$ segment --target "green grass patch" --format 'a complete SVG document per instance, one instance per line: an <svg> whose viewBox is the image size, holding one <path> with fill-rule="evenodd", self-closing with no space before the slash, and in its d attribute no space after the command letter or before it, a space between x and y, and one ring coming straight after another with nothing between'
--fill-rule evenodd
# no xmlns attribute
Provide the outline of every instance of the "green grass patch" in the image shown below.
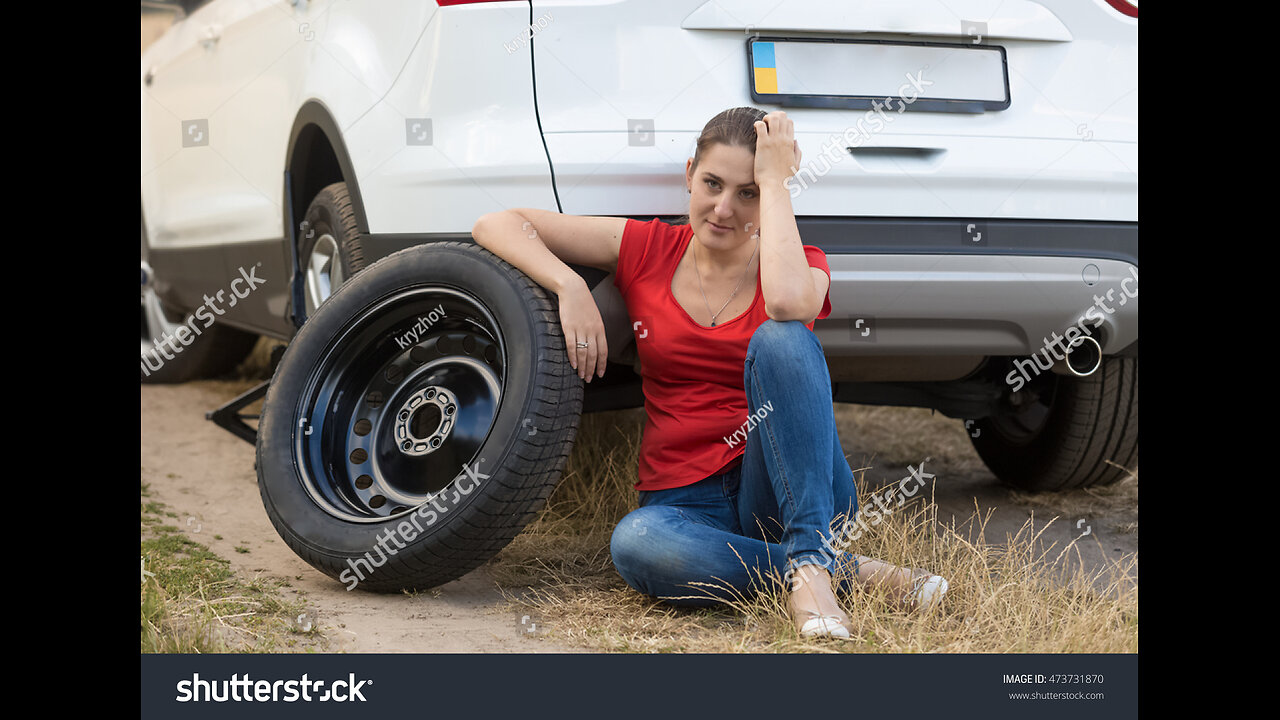
<svg viewBox="0 0 1280 720"><path fill-rule="evenodd" d="M177 517L157 500L142 502L141 535L140 647L142 653L276 652L312 651L326 644L323 635L314 631L303 633L292 620L305 610L301 601L284 599L279 592L286 582L258 578L247 581L235 575L228 561L180 532L176 526L162 524L162 516ZM150 496L148 485L142 484L142 498Z"/></svg>

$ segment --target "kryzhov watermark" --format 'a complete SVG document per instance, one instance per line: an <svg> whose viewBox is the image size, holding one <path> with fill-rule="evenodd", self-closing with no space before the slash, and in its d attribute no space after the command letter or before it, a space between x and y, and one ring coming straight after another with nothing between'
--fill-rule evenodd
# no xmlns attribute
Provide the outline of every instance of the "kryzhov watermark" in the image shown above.
<svg viewBox="0 0 1280 720"><path fill-rule="evenodd" d="M771 401L767 401L753 413L748 414L748 418L739 429L729 436L722 438L727 445L732 448L746 439L748 433L758 425L773 409Z"/></svg>
<svg viewBox="0 0 1280 720"><path fill-rule="evenodd" d="M510 44L504 42L504 47L510 55L518 50L523 49L538 31L545 28L553 20L551 12L547 12L546 14L535 19L522 34L516 37Z"/></svg>
<svg viewBox="0 0 1280 720"><path fill-rule="evenodd" d="M405 349L417 344L419 340L433 324L446 315L442 303L425 315L419 317L414 325L408 330L394 338L400 349Z"/></svg>

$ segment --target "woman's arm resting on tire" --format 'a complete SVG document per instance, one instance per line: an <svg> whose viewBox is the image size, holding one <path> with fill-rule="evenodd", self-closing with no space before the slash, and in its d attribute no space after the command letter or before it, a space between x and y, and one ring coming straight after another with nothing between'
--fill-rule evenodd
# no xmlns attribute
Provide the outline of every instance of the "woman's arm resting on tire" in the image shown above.
<svg viewBox="0 0 1280 720"><path fill-rule="evenodd" d="M560 317L572 366L588 383L592 374L603 375L607 361L607 344L602 320L589 289L580 275L567 265L566 261L612 271L616 269L618 250L625 222L624 218L580 217L533 209L515 209L486 214L476 222L471 233L476 242L524 272L538 284L556 294L560 301ZM579 342L587 342L587 348L578 347Z"/></svg>
<svg viewBox="0 0 1280 720"><path fill-rule="evenodd" d="M476 242L524 272L541 286L559 295L568 290L585 289L585 283L580 276L550 250L540 237L537 229L529 219L516 210L506 210L487 214L478 219L473 228L472 235Z"/></svg>

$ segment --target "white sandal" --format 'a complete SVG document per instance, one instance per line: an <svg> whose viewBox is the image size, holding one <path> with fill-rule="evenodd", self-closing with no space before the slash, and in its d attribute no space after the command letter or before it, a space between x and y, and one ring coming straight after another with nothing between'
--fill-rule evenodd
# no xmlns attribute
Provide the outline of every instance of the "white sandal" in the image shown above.
<svg viewBox="0 0 1280 720"><path fill-rule="evenodd" d="M902 599L904 604L913 609L921 611L928 611L940 604L950 584L944 577L932 574L925 570L912 568L913 577L913 591Z"/></svg>
<svg viewBox="0 0 1280 720"><path fill-rule="evenodd" d="M823 615L810 611L803 611L810 617L802 625L799 630L800 636L811 637L824 637L851 638L848 628L843 623L840 617L833 615Z"/></svg>
<svg viewBox="0 0 1280 720"><path fill-rule="evenodd" d="M795 607L795 589L787 595L788 606L792 620L797 626L800 635L804 637L825 637L850 638L851 634L842 617L834 614L824 614L811 610L802 610Z"/></svg>

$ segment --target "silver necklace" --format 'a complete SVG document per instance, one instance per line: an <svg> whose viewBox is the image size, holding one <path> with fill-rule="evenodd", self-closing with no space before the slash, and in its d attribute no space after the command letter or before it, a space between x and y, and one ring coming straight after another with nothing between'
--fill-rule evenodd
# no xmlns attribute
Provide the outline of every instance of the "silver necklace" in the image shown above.
<svg viewBox="0 0 1280 720"><path fill-rule="evenodd" d="M759 237L752 255L748 262L743 274L734 290L719 311L712 313L704 291L697 259L696 244L694 248L693 256L694 254L695 272L698 277L700 291L707 309L711 316L711 323L710 327L716 327L716 319L724 310L736 295L747 275L751 264L755 257L759 246Z"/></svg>

